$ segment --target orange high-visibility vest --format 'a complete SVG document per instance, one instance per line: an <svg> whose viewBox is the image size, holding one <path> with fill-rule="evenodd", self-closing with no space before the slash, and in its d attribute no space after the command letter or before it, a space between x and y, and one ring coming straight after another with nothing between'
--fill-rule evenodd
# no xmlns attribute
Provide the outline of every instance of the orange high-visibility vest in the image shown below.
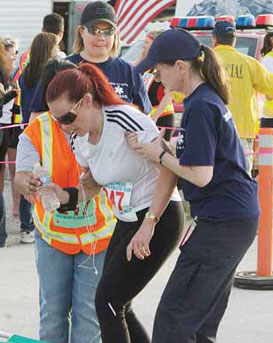
<svg viewBox="0 0 273 343"><path fill-rule="evenodd" d="M56 210L49 212L45 211L40 200L36 200L33 213L33 220L36 227L45 241L53 247L67 254L76 254L82 251L87 254L98 253L106 249L108 245L116 223L111 204L104 193L100 191L100 194L89 200L80 204L77 210L64 213L60 213ZM49 172L52 182L62 187L75 187L79 182L80 168L72 151L58 123L52 120L50 113L46 112L38 117L26 128L24 132L30 139L40 156L41 163Z"/></svg>

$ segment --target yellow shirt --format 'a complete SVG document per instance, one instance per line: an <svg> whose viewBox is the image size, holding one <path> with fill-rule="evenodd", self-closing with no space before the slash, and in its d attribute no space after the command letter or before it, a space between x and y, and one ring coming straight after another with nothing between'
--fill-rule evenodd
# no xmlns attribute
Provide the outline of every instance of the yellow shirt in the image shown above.
<svg viewBox="0 0 273 343"><path fill-rule="evenodd" d="M219 56L227 72L229 78L231 95L228 107L232 114L239 133L239 136L243 138L253 138L257 135L259 127L259 121L257 95L256 91L273 97L273 74L269 73L256 59L241 53L234 48L228 45L217 45L214 49Z"/></svg>

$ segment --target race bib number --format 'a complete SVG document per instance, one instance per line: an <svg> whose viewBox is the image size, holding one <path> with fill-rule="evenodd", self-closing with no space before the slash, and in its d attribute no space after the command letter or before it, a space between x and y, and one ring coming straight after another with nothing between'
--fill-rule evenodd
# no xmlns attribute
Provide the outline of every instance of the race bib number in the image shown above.
<svg viewBox="0 0 273 343"><path fill-rule="evenodd" d="M91 199L87 201L80 203L77 210L73 211L69 211L60 213L56 210L54 210L53 219L54 225L57 226L68 228L76 228L88 226L92 226L92 225L96 224L96 220L94 200L92 199Z"/></svg>
<svg viewBox="0 0 273 343"><path fill-rule="evenodd" d="M112 203L114 207L114 212L117 217L121 220L128 221L136 221L137 217L134 211L132 206L130 204L133 185L132 182L114 182L106 185L103 189L106 194L108 198Z"/></svg>

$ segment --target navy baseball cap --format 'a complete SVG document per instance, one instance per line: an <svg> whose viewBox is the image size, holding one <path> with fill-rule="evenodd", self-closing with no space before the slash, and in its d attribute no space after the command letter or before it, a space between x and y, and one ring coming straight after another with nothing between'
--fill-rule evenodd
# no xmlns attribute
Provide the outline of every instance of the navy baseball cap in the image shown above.
<svg viewBox="0 0 273 343"><path fill-rule="evenodd" d="M217 21L213 30L213 35L225 37L235 36L236 29L233 23L232 23L228 21Z"/></svg>
<svg viewBox="0 0 273 343"><path fill-rule="evenodd" d="M181 60L188 61L192 60L197 57L201 55L201 44L198 39L189 32L183 29L176 28L172 28L165 31L158 35L153 42L148 51L147 55L144 60L137 65L136 68L139 72L143 72L153 67L160 62Z"/></svg>
<svg viewBox="0 0 273 343"><path fill-rule="evenodd" d="M116 16L114 8L109 4L103 1L94 1L92 2L91 2L85 7L83 12L81 16L81 22L80 20L81 25L88 27L90 27L97 23L101 21L106 22L110 24L114 27L116 28L117 19Z"/></svg>

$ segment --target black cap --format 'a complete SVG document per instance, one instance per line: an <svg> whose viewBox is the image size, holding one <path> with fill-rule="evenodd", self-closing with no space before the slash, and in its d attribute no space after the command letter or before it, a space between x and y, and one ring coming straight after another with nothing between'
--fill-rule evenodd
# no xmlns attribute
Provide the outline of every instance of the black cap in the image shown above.
<svg viewBox="0 0 273 343"><path fill-rule="evenodd" d="M155 66L159 62L181 60L187 61L192 60L197 57L201 54L201 45L197 38L187 31L183 29L173 28L163 32L156 37L149 49L146 57L141 63L136 66L137 71L142 72L151 68Z"/></svg>
<svg viewBox="0 0 273 343"><path fill-rule="evenodd" d="M236 29L233 23L228 21L217 21L213 30L213 35L224 37L236 36L235 35Z"/></svg>
<svg viewBox="0 0 273 343"><path fill-rule="evenodd" d="M81 16L81 25L88 27L89 27L96 23L101 21L106 22L110 24L114 27L116 28L116 24L117 20L115 12L113 7L107 3L103 1L93 1L88 4L85 8Z"/></svg>

